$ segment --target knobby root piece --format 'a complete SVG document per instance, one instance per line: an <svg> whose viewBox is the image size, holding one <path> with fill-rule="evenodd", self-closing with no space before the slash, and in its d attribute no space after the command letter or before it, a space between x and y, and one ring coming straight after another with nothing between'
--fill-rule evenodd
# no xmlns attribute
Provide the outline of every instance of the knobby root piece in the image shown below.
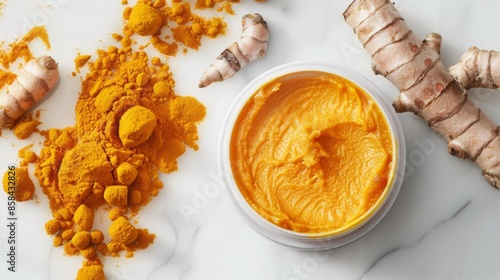
<svg viewBox="0 0 500 280"><path fill-rule="evenodd" d="M455 66L450 67L449 71L452 77L465 89L475 88L480 87L484 88L497 89L500 87L500 52L496 51L481 50L474 46L466 51L462 56L459 62Z"/></svg>
<svg viewBox="0 0 500 280"><path fill-rule="evenodd" d="M269 32L267 24L259 13L243 15L242 22L243 31L241 38L223 51L204 73L202 76L198 86L202 88L206 87L215 82L219 82L230 78L235 75L238 71L250 62L264 56L267 50L269 36Z"/></svg>
<svg viewBox="0 0 500 280"><path fill-rule="evenodd" d="M54 59L49 56L43 56L31 60L22 68L17 77L9 87L5 93L0 94L0 128L5 127L12 127L15 121L19 118L49 92L56 83L58 79L58 66Z"/></svg>
<svg viewBox="0 0 500 280"><path fill-rule="evenodd" d="M383 75L395 85L400 92L400 96L394 101L393 105L397 112L413 112L428 122L429 126L441 134L448 142L448 149L449 153L460 158L473 160L482 169L483 175L491 185L500 188L500 140L498 127L486 116L463 94L464 90L450 75L439 58L441 42L441 36L435 33L429 34L423 42L417 38L393 4L387 0L354 0L344 13L344 17L372 58L374 72Z"/></svg>

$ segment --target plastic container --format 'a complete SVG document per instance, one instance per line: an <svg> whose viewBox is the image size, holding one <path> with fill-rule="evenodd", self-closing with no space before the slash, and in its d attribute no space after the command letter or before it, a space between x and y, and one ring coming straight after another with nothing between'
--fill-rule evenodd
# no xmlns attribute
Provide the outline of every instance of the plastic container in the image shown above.
<svg viewBox="0 0 500 280"><path fill-rule="evenodd" d="M218 151L218 163L220 174L224 174L224 180L231 198L244 220L257 232L271 240L284 245L299 249L314 250L329 249L339 247L349 243L361 237L377 225L390 209L396 198L401 186L404 175L406 151L404 137L401 125L397 116L390 103L386 100L377 87L362 75L346 67L312 62L296 62L282 65L267 71L256 78L241 91L232 105L224 121L220 135ZM394 177L386 192L380 199L375 209L358 221L350 229L341 232L320 234L300 233L282 228L268 221L257 213L249 204L241 193L234 179L230 162L230 144L233 127L240 111L251 96L266 83L281 76L302 71L317 71L335 74L351 81L361 88L373 98L383 112L390 127L394 145L393 151L395 166Z"/></svg>

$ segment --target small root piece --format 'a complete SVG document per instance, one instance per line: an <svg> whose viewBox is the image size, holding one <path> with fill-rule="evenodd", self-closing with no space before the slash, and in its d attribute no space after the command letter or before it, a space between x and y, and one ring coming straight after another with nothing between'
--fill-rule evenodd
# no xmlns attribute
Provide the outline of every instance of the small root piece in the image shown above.
<svg viewBox="0 0 500 280"><path fill-rule="evenodd" d="M267 24L259 13L249 14L242 17L242 25L243 29L241 38L223 51L204 73L201 78L198 86L202 88L206 87L215 82L219 82L230 78L235 75L238 71L250 62L264 56L267 50L269 36L269 32Z"/></svg>
<svg viewBox="0 0 500 280"><path fill-rule="evenodd" d="M31 60L22 68L17 77L8 88L6 93L0 93L0 128L5 127L12 127L15 121L23 115L28 110L32 107L50 91L56 83L58 79L58 70L57 63L49 56L43 56Z"/></svg>
<svg viewBox="0 0 500 280"><path fill-rule="evenodd" d="M474 46L466 51L462 56L459 63L449 68L450 75L465 89L476 88L480 87L492 89L498 89L500 86L500 52L496 51L481 50Z"/></svg>

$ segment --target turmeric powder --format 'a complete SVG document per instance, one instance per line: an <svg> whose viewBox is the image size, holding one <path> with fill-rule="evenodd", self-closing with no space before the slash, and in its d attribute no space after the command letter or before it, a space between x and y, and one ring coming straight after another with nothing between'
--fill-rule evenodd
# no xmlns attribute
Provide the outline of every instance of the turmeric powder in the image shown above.
<svg viewBox="0 0 500 280"><path fill-rule="evenodd" d="M31 149L33 146L33 144L31 144L23 148L21 148L18 152L18 156L22 161L21 160L20 166L26 166L30 163L35 163L38 159L38 158L37 154L33 151Z"/></svg>
<svg viewBox="0 0 500 280"><path fill-rule="evenodd" d="M109 228L109 232L111 239L119 244L127 245L133 242L137 239L138 233L137 229L127 220L123 217L120 217L114 221Z"/></svg>
<svg viewBox="0 0 500 280"><path fill-rule="evenodd" d="M119 256L123 250L128 258L137 250L145 249L154 241L155 235L144 229L132 225L129 220L164 187L157 173L167 173L177 170L177 158L183 154L187 147L198 150L197 124L204 119L206 108L193 97L176 95L174 81L168 65L158 57L150 58L144 49L148 46L137 46L131 35L136 31L122 34L112 34L113 38L120 41L120 47L113 46L98 50L86 64L88 71L82 81L82 88L75 108L76 122L74 126L61 129L52 128L39 133L46 138L35 167L35 174L44 193L48 197L54 218L60 225L59 229L50 226L50 232L54 237L54 245L63 246L67 255L80 255L88 259L98 259L103 256ZM111 240L105 245L103 233L93 230L93 212L100 208L108 209L112 223L107 232ZM128 16L127 26L134 17L133 9ZM165 6L157 7L151 9L169 9ZM80 274L90 269L84 266ZM138 1L146 6L146 1ZM91 239L87 244L88 233Z"/></svg>
<svg viewBox="0 0 500 280"><path fill-rule="evenodd" d="M46 222L45 227L47 234L52 235L53 235L59 232L61 225L59 221L54 219Z"/></svg>
<svg viewBox="0 0 500 280"><path fill-rule="evenodd" d="M126 37L134 33L144 36L154 35L149 42L162 54L172 56L176 54L180 43L191 49L198 49L201 44L201 37L206 36L214 38L225 33L226 25L222 18L216 17L207 19L192 12L191 5L188 1L174 1L170 6L166 5L165 1L156 1L152 3L146 0L139 0L135 6L126 8L122 15L124 20L128 22L124 27L123 31ZM235 14L231 7L231 3L239 3L239 0L217 0L218 11L224 11L230 14ZM166 41L157 34L165 27L169 28L173 36ZM199 1L193 6L197 9L203 9L215 6L213 5L206 6ZM119 38L116 34L114 37Z"/></svg>
<svg viewBox="0 0 500 280"><path fill-rule="evenodd" d="M127 186L121 185L115 185L111 186L107 186L104 192L104 198L109 204L114 206L123 207L127 206L128 202L127 200L128 196L128 190Z"/></svg>
<svg viewBox="0 0 500 280"><path fill-rule="evenodd" d="M77 209L73 215L73 219L76 225L83 230L90 231L92 228L94 220L94 210L84 204L81 204Z"/></svg>
<svg viewBox="0 0 500 280"><path fill-rule="evenodd" d="M39 121L35 120L29 120L31 121L19 122L14 126L13 131L15 136L19 139L27 139L34 132L36 128L40 123Z"/></svg>
<svg viewBox="0 0 500 280"><path fill-rule="evenodd" d="M90 60L91 56L92 55L84 55L80 54L74 59L75 67L75 71L77 72L73 72L73 76L76 76L76 73L80 73L80 68L84 66Z"/></svg>
<svg viewBox="0 0 500 280"><path fill-rule="evenodd" d="M7 84L11 84L17 76L17 75L11 72L3 70L0 69L0 88Z"/></svg>
<svg viewBox="0 0 500 280"><path fill-rule="evenodd" d="M158 173L169 173L177 170L177 159L189 148L198 150L198 123L205 118L206 108L193 97L177 95L173 76L167 63L161 54L173 56L182 45L190 49L199 49L203 37L214 38L225 33L226 24L221 17L205 18L198 15L193 9L204 9L208 7L195 7L195 3L181 0L168 2L163 0L138 0L134 6L124 8L122 15L125 22L121 33L112 34L118 45L96 50L95 54L79 55L74 59L76 76L80 67L86 66L88 71L81 78L81 90L75 109L76 125L64 128L51 128L43 131L33 130L40 133L44 138L43 146L38 155L26 149L20 156L26 164L35 162L35 173L43 193L47 196L53 216L45 225L46 232L53 237L53 246L63 246L67 255L79 255L86 258L77 274L77 279L105 279L101 258L107 256L118 256L125 251L127 257L131 257L134 251L144 249L154 242L156 235L132 223L131 219L160 192L163 186ZM45 29L41 27L32 30L19 41L10 45L10 51L0 51L0 64L6 68L19 58L27 61L33 58L28 45L31 40L39 37L49 49L50 43ZM102 232L94 228L94 214L99 208L110 212L108 216L112 222L108 230ZM0 72L0 88L13 82L17 75L3 68ZM30 119L22 119L18 127L20 138L30 134ZM230 5L239 1L218 1L212 6L218 11L230 13ZM133 36L148 36L149 43L140 47ZM161 35L162 28L169 29L173 35L165 37ZM147 47L158 52L157 56L149 57Z"/></svg>
<svg viewBox="0 0 500 280"><path fill-rule="evenodd" d="M140 2L135 6L133 7L129 16L129 24L132 29L138 34L143 36L148 35L152 35L157 32L162 24L162 19L160 13L154 8L146 4Z"/></svg>
<svg viewBox="0 0 500 280"><path fill-rule="evenodd" d="M195 7L199 9L213 8L218 4L217 11L225 11L226 13L234 15L234 11L232 9L232 4L236 3L240 3L240 0L197 0L196 3Z"/></svg>
<svg viewBox="0 0 500 280"><path fill-rule="evenodd" d="M71 240L71 242L74 246L80 250L82 250L86 248L90 243L91 239L91 236L89 232L85 231L78 231L78 232L74 234Z"/></svg>
<svg viewBox="0 0 500 280"><path fill-rule="evenodd" d="M81 255L88 260L91 260L95 258L97 254L96 248L93 246L88 246L83 249L80 250Z"/></svg>
<svg viewBox="0 0 500 280"><path fill-rule="evenodd" d="M134 147L142 144L149 139L154 130L156 126L157 120L156 116L153 111L142 106L136 105L125 112L121 117L119 123L119 137L124 147Z"/></svg>
<svg viewBox="0 0 500 280"><path fill-rule="evenodd" d="M5 5L5 2L0 2L0 18L3 14L3 9Z"/></svg>
<svg viewBox="0 0 500 280"><path fill-rule="evenodd" d="M28 33L24 35L22 39L11 43L8 45L10 49L9 51L4 50L0 50L0 63L6 70L14 62L19 58L23 58L25 63L34 58L29 47L29 43L38 37L44 43L47 49L51 48L48 35L46 28L42 26L36 26L31 29ZM0 87L4 86L0 83Z"/></svg>
<svg viewBox="0 0 500 280"><path fill-rule="evenodd" d="M137 169L131 164L127 162L125 162L121 164L116 168L117 178L118 182L119 182L124 185L131 185L137 176Z"/></svg>
<svg viewBox="0 0 500 280"><path fill-rule="evenodd" d="M7 170L4 174L2 182L3 188L8 195L13 196L15 200L21 202L26 201L32 199L35 189L34 184L29 175L27 167L19 167L13 170Z"/></svg>
<svg viewBox="0 0 500 280"><path fill-rule="evenodd" d="M99 230L95 230L91 232L91 243L95 245L98 245L102 243L104 239L104 237L103 233Z"/></svg>
<svg viewBox="0 0 500 280"><path fill-rule="evenodd" d="M90 279L95 280L105 280L106 278L103 269L104 268L100 265L93 265L89 266L84 266L81 268L79 270L76 277L76 280L86 280Z"/></svg>

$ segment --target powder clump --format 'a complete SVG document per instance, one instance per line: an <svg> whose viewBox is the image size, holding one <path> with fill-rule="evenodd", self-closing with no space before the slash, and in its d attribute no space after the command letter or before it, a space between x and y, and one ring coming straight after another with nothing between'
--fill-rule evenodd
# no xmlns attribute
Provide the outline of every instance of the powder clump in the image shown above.
<svg viewBox="0 0 500 280"><path fill-rule="evenodd" d="M4 191L10 196L12 196L16 201L21 202L31 200L33 196L35 189L34 184L29 175L28 169L25 167L19 167L12 170L7 170L4 174L2 182Z"/></svg>
<svg viewBox="0 0 500 280"><path fill-rule="evenodd" d="M138 105L129 109L124 113L119 122L119 136L124 147L134 147L139 145L147 141L153 132L156 126L157 119L154 113L150 110L144 107Z"/></svg>
<svg viewBox="0 0 500 280"><path fill-rule="evenodd" d="M136 240L138 236L138 232L136 228L127 220L123 217L120 217L114 221L109 228L109 233L112 241L119 243L117 244L122 244L126 245L130 244Z"/></svg>
<svg viewBox="0 0 500 280"><path fill-rule="evenodd" d="M91 265L89 266L84 266L81 268L79 270L76 277L76 280L86 280L90 279L95 280L104 280L106 279L103 268L101 265Z"/></svg>
<svg viewBox="0 0 500 280"><path fill-rule="evenodd" d="M144 36L148 35L152 35L157 32L160 27L162 23L162 19L160 13L154 8L150 6L143 3L139 3L133 7L129 16L129 24L132 29L138 34Z"/></svg>

